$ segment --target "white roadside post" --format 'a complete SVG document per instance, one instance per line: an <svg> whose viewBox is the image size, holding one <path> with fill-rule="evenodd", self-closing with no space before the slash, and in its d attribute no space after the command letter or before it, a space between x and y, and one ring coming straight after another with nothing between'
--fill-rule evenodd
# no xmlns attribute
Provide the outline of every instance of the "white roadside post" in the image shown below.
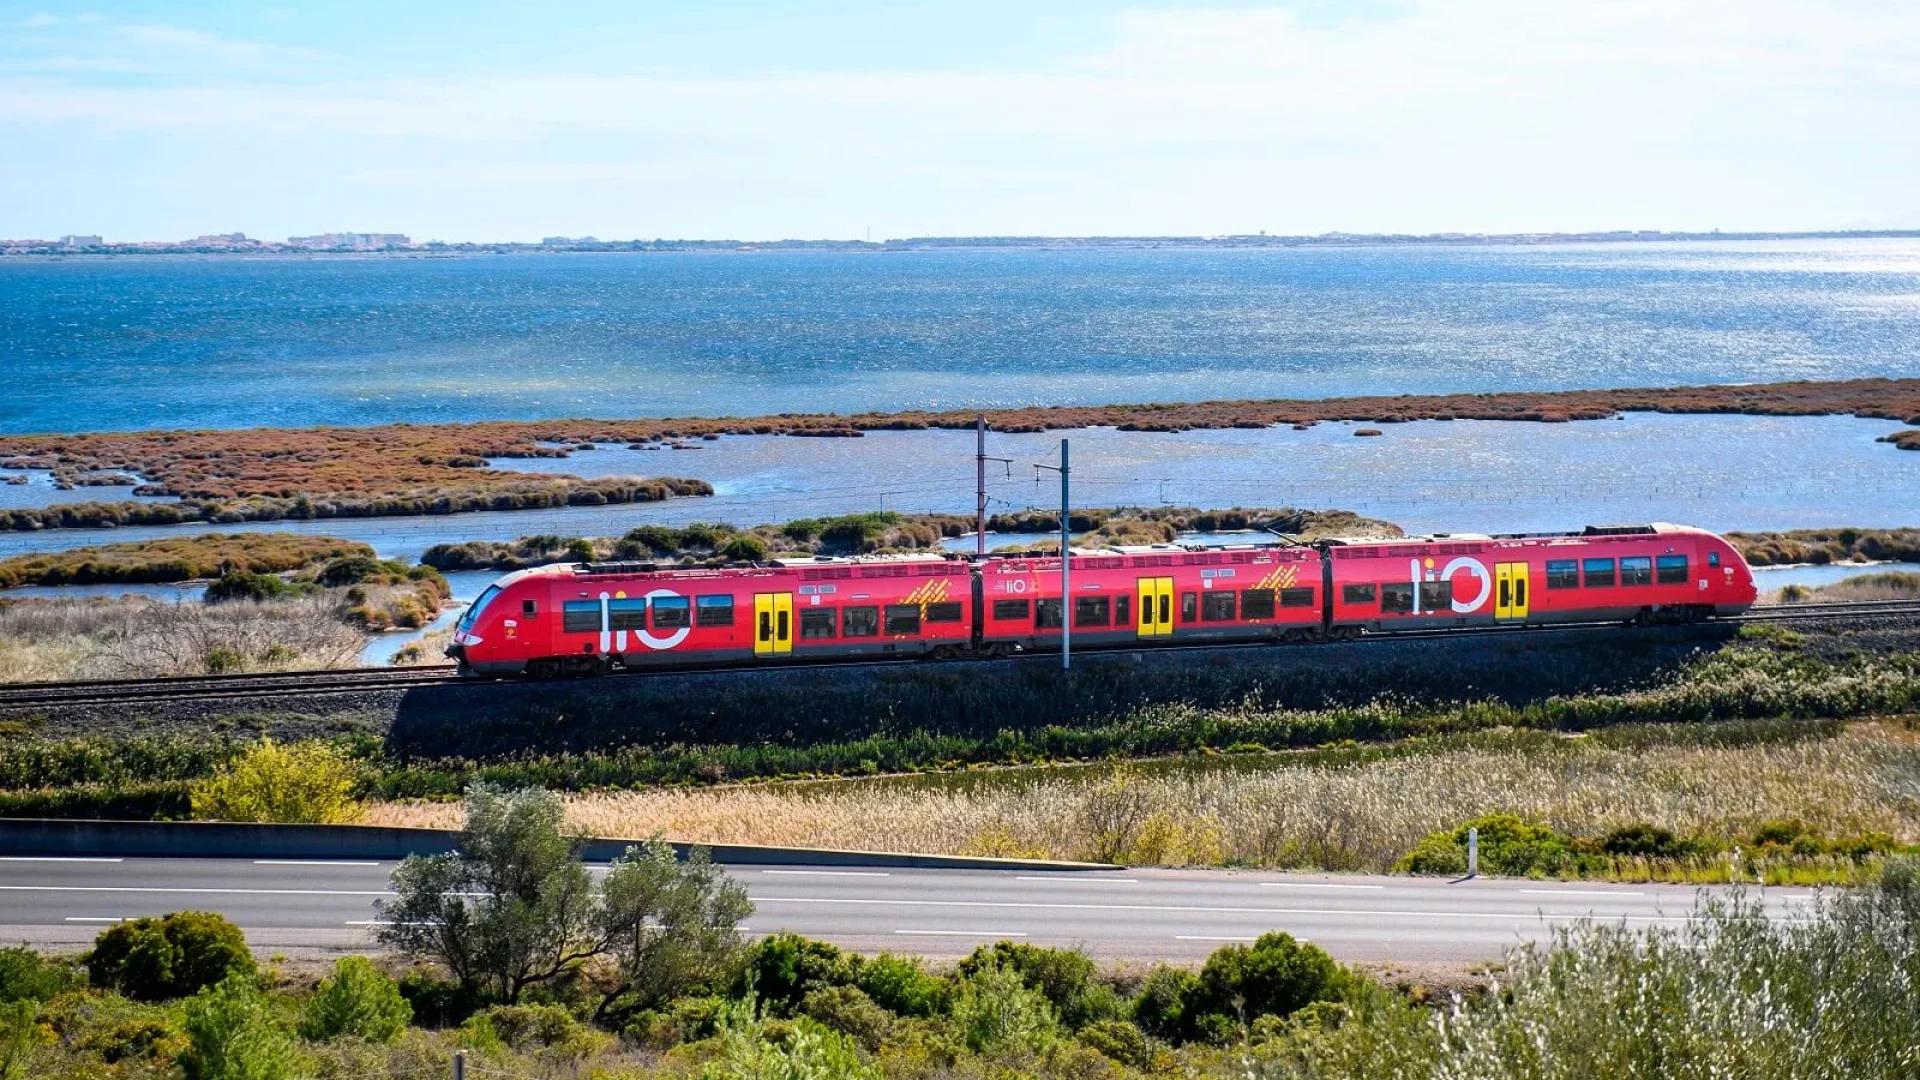
<svg viewBox="0 0 1920 1080"><path fill-rule="evenodd" d="M1467 878L1477 877L1478 871L1478 836L1477 827L1470 827L1467 840Z"/></svg>

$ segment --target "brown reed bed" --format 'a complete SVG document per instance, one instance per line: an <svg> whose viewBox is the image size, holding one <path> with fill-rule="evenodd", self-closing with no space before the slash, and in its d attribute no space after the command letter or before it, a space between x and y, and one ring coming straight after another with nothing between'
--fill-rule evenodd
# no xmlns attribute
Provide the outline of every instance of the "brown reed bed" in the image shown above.
<svg viewBox="0 0 1920 1080"><path fill-rule="evenodd" d="M219 534L215 533L82 547L60 552L22 555L0 560L0 588L30 585L169 583L216 577L223 573L274 574L316 567L341 557L373 557L374 551L365 544L330 537L283 533Z"/></svg>

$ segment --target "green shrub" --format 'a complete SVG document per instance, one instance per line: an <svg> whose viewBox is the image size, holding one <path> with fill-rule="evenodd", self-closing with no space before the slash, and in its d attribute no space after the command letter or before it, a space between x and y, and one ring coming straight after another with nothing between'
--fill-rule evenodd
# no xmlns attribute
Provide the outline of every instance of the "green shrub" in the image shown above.
<svg viewBox="0 0 1920 1080"><path fill-rule="evenodd" d="M353 796L359 781L359 766L334 747L314 740L289 746L263 739L238 759L220 767L214 775L193 784L191 798L194 816L204 819L247 822L332 823L351 820L356 810Z"/></svg>
<svg viewBox="0 0 1920 1080"><path fill-rule="evenodd" d="M1511 814L1489 814L1470 820L1450 832L1433 834L1424 839L1395 866L1401 871L1424 874L1457 874L1466 871L1466 847L1469 829L1479 829L1479 870L1491 874L1517 876L1543 876L1578 870L1585 864L1573 843L1547 827L1527 822Z"/></svg>
<svg viewBox="0 0 1920 1080"><path fill-rule="evenodd" d="M806 996L816 990L854 984L860 957L843 952L833 945L787 932L781 932L763 938L747 950L744 969L734 988L734 995L756 994L767 1010L778 1016L790 1015Z"/></svg>
<svg viewBox="0 0 1920 1080"><path fill-rule="evenodd" d="M460 1025L482 1005L479 997L472 989L461 986L458 982L440 978L428 970L416 968L407 972L397 981L396 989L409 1008L415 1025L436 1028Z"/></svg>
<svg viewBox="0 0 1920 1080"><path fill-rule="evenodd" d="M306 1005L299 1029L303 1039L322 1041L345 1036L376 1043L390 1042L406 1029L413 1015L411 1007L394 981L364 956L349 956L338 961L329 977L322 981Z"/></svg>
<svg viewBox="0 0 1920 1080"><path fill-rule="evenodd" d="M1075 950L1052 948L1008 941L1000 941L978 948L960 963L958 970L963 978L990 966L1004 966L1018 973L1028 987L1044 995L1062 1024L1076 1029L1095 1020L1116 1018L1125 1008L1112 989L1097 981L1097 966L1086 955Z"/></svg>
<svg viewBox="0 0 1920 1080"><path fill-rule="evenodd" d="M928 973L915 958L882 953L860 965L855 984L880 1006L899 1016L908 1017L930 1017L944 1010L950 986L946 980Z"/></svg>
<svg viewBox="0 0 1920 1080"><path fill-rule="evenodd" d="M714 1058L697 1074L700 1080L881 1080L880 1069L862 1061L850 1040L805 1016L791 1023L767 1020L756 1012L752 998L730 1004L719 1019Z"/></svg>
<svg viewBox="0 0 1920 1080"><path fill-rule="evenodd" d="M294 1042L274 1016L251 976L234 975L197 993L186 1005L185 1026L190 1045L178 1060L188 1080L287 1080L299 1074L300 1057Z"/></svg>
<svg viewBox="0 0 1920 1080"><path fill-rule="evenodd" d="M1161 965L1151 972L1133 1002L1133 1019L1146 1033L1168 1041L1178 1041L1186 1038L1187 1024L1186 1017L1187 1003L1200 993L1200 981L1196 974L1187 970Z"/></svg>
<svg viewBox="0 0 1920 1080"><path fill-rule="evenodd" d="M330 588L340 588L372 581L381 582L404 576L407 568L397 562L382 560L370 555L355 555L335 559L327 563L316 575L317 583Z"/></svg>
<svg viewBox="0 0 1920 1080"><path fill-rule="evenodd" d="M722 1015L729 1006L728 999L717 994L676 998L663 1009L639 1011L623 1029L623 1034L631 1041L640 1045L663 1050L682 1043L706 1038L714 1033Z"/></svg>
<svg viewBox="0 0 1920 1080"><path fill-rule="evenodd" d="M565 1008L554 1004L494 1005L470 1017L461 1027L462 1036L468 1044L480 1049L507 1048L518 1050L555 1047L580 1049L596 1042L594 1035Z"/></svg>
<svg viewBox="0 0 1920 1080"><path fill-rule="evenodd" d="M1041 1051L1057 1037L1057 1020L1045 996L1028 988L1020 973L1011 968L989 963L957 982L951 1008L952 1021L968 1048L976 1052L989 1052L1011 1047Z"/></svg>
<svg viewBox="0 0 1920 1080"><path fill-rule="evenodd" d="M1645 824L1635 824L1614 829L1602 838L1599 845L1602 851L1612 855L1653 858L1676 858L1687 854L1688 846L1667 829Z"/></svg>
<svg viewBox="0 0 1920 1080"><path fill-rule="evenodd" d="M217 913L182 911L155 918L140 918L118 924L101 933L86 960L91 984L140 1000L155 1001L186 996L231 979L252 979L256 970L255 960L239 928Z"/></svg>
<svg viewBox="0 0 1920 1080"><path fill-rule="evenodd" d="M1137 1069L1145 1069L1152 1059L1152 1048L1145 1033L1136 1024L1116 1019L1105 1019L1088 1024L1077 1033L1076 1038L1084 1045L1121 1064Z"/></svg>
<svg viewBox="0 0 1920 1080"><path fill-rule="evenodd" d="M230 572L210 583L203 595L203 602L213 604L236 601L249 601L260 602L300 595L305 590L272 573Z"/></svg>
<svg viewBox="0 0 1920 1080"><path fill-rule="evenodd" d="M828 987L812 991L800 1002L799 1013L853 1039L870 1052L877 1051L891 1029L893 1017L856 986Z"/></svg>
<svg viewBox="0 0 1920 1080"><path fill-rule="evenodd" d="M724 544L717 553L723 558L733 562L761 562L768 558L769 553L766 543L757 537L745 535L735 537Z"/></svg>
<svg viewBox="0 0 1920 1080"><path fill-rule="evenodd" d="M43 958L32 949L23 946L0 949L0 1003L23 1001L42 1002L82 985L77 972L67 963Z"/></svg>
<svg viewBox="0 0 1920 1080"><path fill-rule="evenodd" d="M1266 1015L1285 1017L1314 1001L1337 1000L1348 988L1354 978L1322 949L1279 931L1261 935L1251 946L1228 945L1212 953L1182 1003L1181 1028L1191 1037L1223 1042L1242 1024Z"/></svg>

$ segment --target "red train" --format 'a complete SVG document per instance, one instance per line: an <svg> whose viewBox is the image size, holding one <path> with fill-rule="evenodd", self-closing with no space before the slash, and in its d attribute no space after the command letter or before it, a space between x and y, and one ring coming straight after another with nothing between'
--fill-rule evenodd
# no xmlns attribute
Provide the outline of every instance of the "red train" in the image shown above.
<svg viewBox="0 0 1920 1080"><path fill-rule="evenodd" d="M1657 523L1560 534L1465 535L1200 548L1164 545L1076 551L1071 559L1074 648L1177 642L1315 641L1406 631L1502 624L1690 621L1744 612L1757 598L1750 567L1733 547L1712 532ZM556 565L514 572L486 590L459 621L449 653L469 675L579 675L615 669L865 657L997 656L1059 648L1063 610L1058 555L1004 555L979 559L928 554L829 559L780 559L761 565L688 569L633 563Z"/></svg>

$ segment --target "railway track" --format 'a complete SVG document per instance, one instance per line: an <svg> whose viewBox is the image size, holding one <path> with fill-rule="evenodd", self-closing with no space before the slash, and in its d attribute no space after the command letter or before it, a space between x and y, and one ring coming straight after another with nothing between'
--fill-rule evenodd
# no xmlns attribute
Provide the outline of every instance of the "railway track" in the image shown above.
<svg viewBox="0 0 1920 1080"><path fill-rule="evenodd" d="M364 692L444 686L459 682L480 687L500 680L457 680L454 664L398 668L361 668L226 675L22 684L0 687L0 711L37 706L71 706L165 700L170 701L233 699ZM1793 604L1762 607L1719 621L1733 624L1815 621L1820 619L1920 615L1920 599ZM1357 639L1360 643L1486 635L1550 634L1619 626L1615 623L1580 622L1538 626L1491 626L1413 631ZM1199 644L1098 649L1096 654L1188 652L1211 652L1229 648L1262 648L1264 644ZM764 662L693 668L705 674L770 669ZM899 660L837 661L817 666L843 668L898 666ZM636 678L665 672L643 671L618 672L606 678ZM1037 653L1032 660L1052 655Z"/></svg>

